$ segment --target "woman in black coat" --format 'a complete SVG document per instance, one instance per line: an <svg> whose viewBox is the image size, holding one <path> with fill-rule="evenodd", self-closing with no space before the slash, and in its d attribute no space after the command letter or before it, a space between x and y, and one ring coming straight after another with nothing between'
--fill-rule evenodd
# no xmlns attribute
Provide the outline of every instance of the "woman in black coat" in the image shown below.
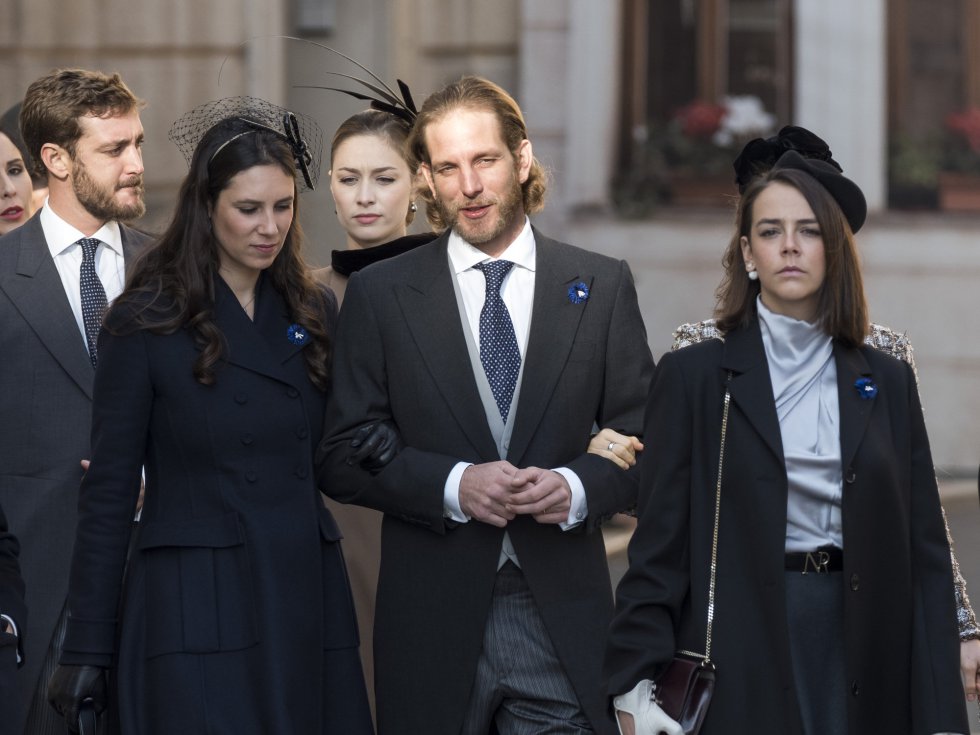
<svg viewBox="0 0 980 735"><path fill-rule="evenodd" d="M173 221L159 243L140 261L131 282L106 317L95 384L92 462L82 484L69 596L70 613L63 656L48 690L53 702L71 722L83 697L92 696L98 709L108 703L110 728L126 733L368 733L372 731L358 653L358 634L336 525L313 481L313 452L320 438L336 300L312 281L300 254L302 236L296 219L297 170L311 189L318 155L315 124L260 100L236 97L199 107L176 123L170 137L192 155ZM130 523L137 509L141 468L145 471L145 496L139 526L130 545Z"/></svg>
<svg viewBox="0 0 980 735"><path fill-rule="evenodd" d="M758 735L968 732L960 682L951 565L926 432L911 368L862 343L868 320L852 233L862 225L866 210L862 192L830 165L789 153L748 187L740 202L735 233L725 258L726 274L719 292L718 324L724 340L711 340L665 355L657 367L646 417L646 453L641 462L639 525L630 547L630 566L617 591L617 613L611 628L606 664L608 690L626 733L681 732L656 703L655 681L678 649L704 652L716 488L725 392L730 392L717 547L717 578L711 657L718 670L714 695L701 733Z"/></svg>

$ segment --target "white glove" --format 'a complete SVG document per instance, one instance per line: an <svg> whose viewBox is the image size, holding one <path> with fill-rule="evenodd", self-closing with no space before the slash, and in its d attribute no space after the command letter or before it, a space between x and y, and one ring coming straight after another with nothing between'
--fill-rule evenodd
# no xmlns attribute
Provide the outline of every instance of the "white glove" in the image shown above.
<svg viewBox="0 0 980 735"><path fill-rule="evenodd" d="M617 712L617 724L621 735L625 735L619 719L619 712L627 713L633 716L635 735L658 735L662 733L669 735L684 735L684 731L680 724L669 717L654 700L654 683L649 680L642 680L629 692L614 698L613 705Z"/></svg>

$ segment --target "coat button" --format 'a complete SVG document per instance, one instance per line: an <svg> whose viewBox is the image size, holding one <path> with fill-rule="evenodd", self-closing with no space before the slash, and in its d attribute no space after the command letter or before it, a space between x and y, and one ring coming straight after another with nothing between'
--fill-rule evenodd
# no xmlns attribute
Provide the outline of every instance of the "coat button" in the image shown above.
<svg viewBox="0 0 980 735"><path fill-rule="evenodd" d="M257 478L257 473L253 470L247 470L245 473L245 477L248 482L252 483L256 482Z"/></svg>
<svg viewBox="0 0 980 735"><path fill-rule="evenodd" d="M290 398L294 399L298 397L299 393L297 389L291 387L287 389L286 394Z"/></svg>
<svg viewBox="0 0 980 735"><path fill-rule="evenodd" d="M247 446L252 444L254 440L253 435L249 433L244 433L240 436L240 440L242 444Z"/></svg>
<svg viewBox="0 0 980 735"><path fill-rule="evenodd" d="M308 435L308 431L305 426L297 428L296 432L296 436L300 439L305 439Z"/></svg>
<svg viewBox="0 0 980 735"><path fill-rule="evenodd" d="M856 473L852 468L848 468L845 477L845 482L849 484L854 484L856 477Z"/></svg>
<svg viewBox="0 0 980 735"><path fill-rule="evenodd" d="M305 467L298 467L295 472L296 476L302 479L306 479L308 475L308 469Z"/></svg>
<svg viewBox="0 0 980 735"><path fill-rule="evenodd" d="M851 689L852 695L857 696L860 694L860 688L859 684L856 680L852 682Z"/></svg>
<svg viewBox="0 0 980 735"><path fill-rule="evenodd" d="M235 402L241 405L247 403L248 397L245 392L237 392L234 398Z"/></svg>
<svg viewBox="0 0 980 735"><path fill-rule="evenodd" d="M853 591L858 591L860 586L859 574L853 573L850 578L850 586Z"/></svg>

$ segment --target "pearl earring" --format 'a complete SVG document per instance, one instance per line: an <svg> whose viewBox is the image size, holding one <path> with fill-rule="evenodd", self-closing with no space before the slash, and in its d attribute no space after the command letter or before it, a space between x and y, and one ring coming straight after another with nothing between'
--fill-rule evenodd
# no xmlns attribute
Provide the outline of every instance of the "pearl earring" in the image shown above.
<svg viewBox="0 0 980 735"><path fill-rule="evenodd" d="M418 209L417 205L415 201L412 201L409 208L412 213L414 213L418 211Z"/></svg>
<svg viewBox="0 0 980 735"><path fill-rule="evenodd" d="M754 281L758 280L758 275L757 271L753 269L748 271L747 275L749 279L749 280Z"/></svg>

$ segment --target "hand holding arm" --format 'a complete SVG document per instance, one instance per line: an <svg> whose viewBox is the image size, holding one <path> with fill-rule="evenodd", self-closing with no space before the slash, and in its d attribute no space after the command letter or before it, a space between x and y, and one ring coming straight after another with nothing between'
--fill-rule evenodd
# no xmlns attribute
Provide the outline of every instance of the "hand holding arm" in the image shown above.
<svg viewBox="0 0 980 735"><path fill-rule="evenodd" d="M624 435L609 428L603 428L600 432L593 436L588 447L588 453L596 454L616 463L619 467L625 470L635 465L637 453L643 450L644 445L637 437Z"/></svg>
<svg viewBox="0 0 980 735"><path fill-rule="evenodd" d="M401 438L393 422L389 420L384 420L362 426L355 433L350 443L352 451L346 462L351 466L358 464L370 471L378 471L384 467L396 456L403 446Z"/></svg>

